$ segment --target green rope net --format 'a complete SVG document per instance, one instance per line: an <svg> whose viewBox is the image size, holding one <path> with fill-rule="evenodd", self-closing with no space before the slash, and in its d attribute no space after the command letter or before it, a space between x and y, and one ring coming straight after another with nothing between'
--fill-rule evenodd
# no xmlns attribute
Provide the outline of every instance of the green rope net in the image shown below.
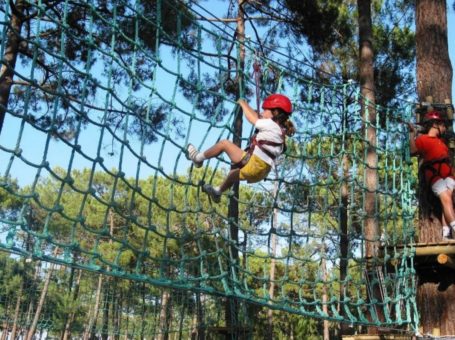
<svg viewBox="0 0 455 340"><path fill-rule="evenodd" d="M60 264L89 273L116 277L127 285L153 290L177 289L186 299L194 299L194 294L231 299L306 316L350 323L416 330L418 325L415 304L416 276L413 268L414 198L405 121L411 118L412 108L405 106L392 110L372 106L362 99L357 84L319 85L304 76L298 64L271 49L262 57L253 42L235 40L229 27L199 20L203 15L177 1L112 1L88 0L76 2L18 1L14 10L6 3L1 4L1 25L2 87L4 122L0 137L0 248L23 258ZM229 170L229 160L224 156L205 162L201 169L194 169L184 152L189 142L204 150L220 139L241 138L244 148L253 129L244 123L235 99L247 96L253 103L256 86L262 98L272 92L284 93L293 100L296 135L288 140L287 152L265 181L252 185L241 183L238 195L232 189L215 205L201 190L201 183L219 184ZM260 82L255 81L253 63L260 63ZM363 115L362 103L369 107Z"/></svg>
<svg viewBox="0 0 455 340"><path fill-rule="evenodd" d="M226 317L228 303L221 298L185 290L172 291L171 289L161 288L141 282L94 274L85 270L69 269L58 265L33 261L18 261L7 257L6 253L0 253L2 283L0 297L0 324L3 331L8 329L10 338L25 338L33 332L38 338L54 338L59 337L68 339L79 338L93 339L107 336L126 339L179 339L202 338L204 333L210 339L224 338L235 333L237 337L249 338L253 332L265 335L259 324L246 328L248 312L243 304L238 309L237 321L242 325L226 325L226 321L231 322L230 316ZM46 302L40 307L39 318L35 318L41 300Z"/></svg>

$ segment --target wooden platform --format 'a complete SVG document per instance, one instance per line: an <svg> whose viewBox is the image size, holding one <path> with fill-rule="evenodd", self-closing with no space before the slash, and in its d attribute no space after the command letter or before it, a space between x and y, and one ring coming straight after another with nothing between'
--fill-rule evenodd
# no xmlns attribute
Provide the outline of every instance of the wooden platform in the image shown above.
<svg viewBox="0 0 455 340"><path fill-rule="evenodd" d="M409 244L405 246L403 245L396 245L392 247L387 247L389 253L396 249L398 251L406 247L408 249L412 247L415 248L416 254L417 257L422 256L435 255L440 253L444 253L448 254L455 255L455 240L450 240L448 241L444 241L432 243L419 243ZM384 253L384 248L380 247L380 253Z"/></svg>
<svg viewBox="0 0 455 340"><path fill-rule="evenodd" d="M436 255L443 253L449 255L455 255L455 240L446 241L435 243L419 243L411 245L416 249L416 257Z"/></svg>
<svg viewBox="0 0 455 340"><path fill-rule="evenodd" d="M416 270L424 270L427 268L436 269L436 267L443 267L446 269L455 270L455 240L447 241L435 243L420 243L412 245L415 249L415 257L414 262Z"/></svg>
<svg viewBox="0 0 455 340"><path fill-rule="evenodd" d="M449 241L443 241L432 243L417 243L409 245L406 245L406 251L409 251L411 247L415 249L415 256L412 258L412 264L415 270L419 280L419 284L430 282L439 284L439 289L444 290L453 282L455 275L455 240L451 240ZM392 272L400 259L392 258L387 264L388 269ZM404 250L405 246L395 246L393 249L394 252L401 252L400 248ZM387 252L392 254L392 248Z"/></svg>
<svg viewBox="0 0 455 340"><path fill-rule="evenodd" d="M409 336L397 335L351 335L347 336L342 336L342 340L408 340L413 338Z"/></svg>

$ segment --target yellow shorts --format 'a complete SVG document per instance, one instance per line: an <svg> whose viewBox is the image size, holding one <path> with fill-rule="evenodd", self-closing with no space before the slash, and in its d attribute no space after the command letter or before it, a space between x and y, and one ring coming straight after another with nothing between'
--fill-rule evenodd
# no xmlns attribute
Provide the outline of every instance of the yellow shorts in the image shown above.
<svg viewBox="0 0 455 340"><path fill-rule="evenodd" d="M244 167L240 169L239 178L241 180L247 180L248 183L255 183L260 181L266 177L271 170L271 166L264 161L259 157L253 154L247 163Z"/></svg>

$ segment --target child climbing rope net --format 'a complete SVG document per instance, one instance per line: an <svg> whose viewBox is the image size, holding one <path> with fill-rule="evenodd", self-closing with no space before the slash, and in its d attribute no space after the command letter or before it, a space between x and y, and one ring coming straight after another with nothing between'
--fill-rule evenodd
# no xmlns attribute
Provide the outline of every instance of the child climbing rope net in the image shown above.
<svg viewBox="0 0 455 340"><path fill-rule="evenodd" d="M226 153L233 164L229 173L221 185L216 188L209 184L204 184L202 189L214 202L219 203L223 192L227 190L236 182L240 180L245 180L249 183L255 183L264 179L275 165L275 161L286 149L286 136L292 136L295 132L295 128L289 118L292 113L292 104L287 96L280 94L272 94L265 99L262 105L263 111L260 115L243 99L239 99L238 102L247 120L255 126L256 130L250 141L249 145L245 151L229 140L222 140L203 152L199 152L194 145L189 144L187 148L187 154L189 159L193 161L195 167L201 167L204 160L219 156L222 152Z"/></svg>

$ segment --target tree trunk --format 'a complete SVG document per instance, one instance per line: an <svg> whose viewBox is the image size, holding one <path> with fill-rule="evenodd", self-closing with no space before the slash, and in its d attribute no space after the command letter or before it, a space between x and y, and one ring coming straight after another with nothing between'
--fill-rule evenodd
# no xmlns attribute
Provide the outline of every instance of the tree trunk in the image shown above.
<svg viewBox="0 0 455 340"><path fill-rule="evenodd" d="M446 0L416 0L416 45L417 87L418 97L421 102L425 101L430 95L435 103L444 103L446 99L451 100L452 79L453 71L448 52ZM455 276L453 272L442 269L432 273L428 271L419 271L419 284L417 290L417 301L420 317L421 333L430 334L445 336L455 334L455 324L452 319L455 314ZM431 242L438 242L441 238L441 225L437 217L432 219L419 216L419 233L418 242L424 243Z"/></svg>
<svg viewBox="0 0 455 340"><path fill-rule="evenodd" d="M272 232L270 236L271 238L270 242L271 244L271 255L272 255L271 259L269 275L270 284L269 289L269 296L270 300L273 300L274 296L275 285L274 281L275 277L276 261L275 259L276 255L277 241L276 233ZM267 312L268 332L268 338L273 340L274 336L273 315L273 310L269 308ZM277 228L278 222L278 216L279 212L277 208L273 208L273 224L274 228ZM274 186L273 197L276 197L278 194L279 185L279 181L275 181ZM275 167L275 177L278 178L278 171Z"/></svg>
<svg viewBox="0 0 455 340"><path fill-rule="evenodd" d="M95 324L98 317L99 308L101 297L102 290L103 276L100 274L99 276L95 300L95 305L93 309L93 312L89 318L89 321L86 328L85 329L84 333L83 340L87 340L91 338L91 335L93 331L93 328Z"/></svg>
<svg viewBox="0 0 455 340"><path fill-rule="evenodd" d="M203 305L205 297L202 293L198 292L195 293L196 307L196 312L193 318L192 335L192 339L203 340L205 339L205 330L203 326L204 322L204 314Z"/></svg>
<svg viewBox="0 0 455 340"><path fill-rule="evenodd" d="M25 6L25 0L17 0L15 4L15 9L11 14L10 27L7 33L5 48L5 52L3 56L3 62L0 68L0 135L2 130L12 86L13 82L14 72L19 52L19 47L21 40L20 35L22 30L23 20L20 16L23 14Z"/></svg>
<svg viewBox="0 0 455 340"><path fill-rule="evenodd" d="M75 269L74 268L70 268L70 274L69 278L67 295L69 296L73 296L71 294L73 290L74 274ZM62 331L60 339L62 340L64 339L67 328L69 317L70 312L65 311L63 317L64 322L65 326ZM62 266L62 273L60 274L64 275L65 274L66 268Z"/></svg>
<svg viewBox="0 0 455 340"><path fill-rule="evenodd" d="M362 98L361 105L363 115L365 122L366 147L365 164L365 182L366 190L364 204L365 217L364 224L365 248L365 256L370 259L377 256L379 235L376 217L376 191L378 182L377 171L376 136L376 119L375 96L374 73L374 55L372 38L371 0L358 0L359 41L360 47L359 55L360 81ZM369 316L371 323L377 318L382 321L380 306L376 305L369 308ZM376 298L380 301L379 288L379 287L367 287L367 291L371 288L373 296L369 296L370 300ZM378 334L377 327L369 327L368 334ZM367 275L375 272L375 268L367 264Z"/></svg>
<svg viewBox="0 0 455 340"><path fill-rule="evenodd" d="M31 321L32 315L34 308L34 302L35 302L34 298L30 298L32 299L29 299L29 303L26 315L26 318L25 325L29 325ZM36 263L35 270L33 279L33 283L35 283L37 282L39 277L40 277L41 266L41 262L39 261L37 262ZM25 335L27 331L24 328L24 330Z"/></svg>
<svg viewBox="0 0 455 340"><path fill-rule="evenodd" d="M67 340L71 338L71 331L72 325L74 321L75 315L75 311L73 310L68 316L65 325L64 333L62 338L63 340ZM82 270L79 270L74 289L73 293L73 297L72 301L74 302L77 300L78 296L81 278L82 274Z"/></svg>
<svg viewBox="0 0 455 340"><path fill-rule="evenodd" d="M275 283L274 284L275 276L276 262L275 257L272 257L271 259L269 277L270 277L269 298L271 302L274 297ZM267 312L268 332L268 336L269 340L274 339L274 326L273 313L273 309L269 308ZM272 256L276 255L277 239L276 234L272 232L271 237L271 248ZM278 212L277 209L274 209L274 214L273 218L275 219Z"/></svg>
<svg viewBox="0 0 455 340"><path fill-rule="evenodd" d="M114 340L119 340L119 337L121 328L121 319L120 315L121 305L121 296L119 296L117 286L118 288L118 279L114 278L113 300L113 318L112 322L114 329L114 334L113 336Z"/></svg>
<svg viewBox="0 0 455 340"><path fill-rule="evenodd" d="M420 101L424 101L426 97L431 96L439 103L444 103L444 99L450 99L451 97L453 72L448 50L447 19L446 0L416 0L416 45L417 79L417 90Z"/></svg>
<svg viewBox="0 0 455 340"><path fill-rule="evenodd" d="M36 331L36 328L38 324L39 318L40 318L42 309L44 305L48 290L55 264L51 263L47 274L45 278L44 286L43 287L37 307L35 313L32 323L26 337L26 340L32 340ZM54 252L54 257L57 253L57 248Z"/></svg>
<svg viewBox="0 0 455 340"><path fill-rule="evenodd" d="M230 255L231 263L229 264L228 273L234 279L237 274L235 267L239 264L238 243L239 231L238 227L239 217L238 199L239 197L239 183L237 182L232 186L233 194L229 201L228 210L230 236L232 244L230 247ZM237 21L238 60L237 79L239 91L238 98L240 98L244 89L244 76L243 76L245 65L245 48L244 44L245 36L245 15L243 9L243 4L246 0L238 0L239 7ZM237 299L229 297L226 299L225 310L226 326L230 329L237 327L238 320L237 319ZM239 110L234 120L233 135L233 143L241 148L243 122L243 113Z"/></svg>
<svg viewBox="0 0 455 340"><path fill-rule="evenodd" d="M159 320L159 327L160 331L157 337L156 336L157 340L164 340L168 339L168 332L169 334L168 326L169 312L170 294L168 289L164 289L162 294L161 303L160 315Z"/></svg>
<svg viewBox="0 0 455 340"><path fill-rule="evenodd" d="M126 300L125 298L126 309L125 318L126 318L125 322L124 335L124 340L127 340L129 337L129 323L130 305L130 299L127 298L131 295L130 294L128 291L127 296ZM123 299L122 300L123 302Z"/></svg>
<svg viewBox="0 0 455 340"><path fill-rule="evenodd" d="M102 340L108 340L109 330L109 313L110 305L109 298L111 287L110 281L111 281L109 277L106 277L106 279L104 283L105 286L103 290L103 314L102 325L101 336Z"/></svg>
<svg viewBox="0 0 455 340"><path fill-rule="evenodd" d="M110 277L106 277L106 279L104 282L105 287L103 291L104 291L103 296L103 316L102 325L101 336L103 340L108 340L109 334L109 314L110 306L109 297L111 290L111 284L112 280ZM112 238L114 235L115 228L114 213L112 209L110 209L109 212L110 230L109 228L110 233L109 244L112 245ZM111 269L108 265L107 269L108 271Z"/></svg>
<svg viewBox="0 0 455 340"><path fill-rule="evenodd" d="M326 255L326 251L325 244L322 244L322 250L321 257L322 255L321 265L321 269L323 277L323 286L322 291L323 289L322 301L323 305L322 308L325 315L328 315L328 307L327 303L328 301L327 292L327 288L326 284L327 280L327 274ZM330 340L329 329L329 321L325 319L323 321L323 340Z"/></svg>
<svg viewBox="0 0 455 340"><path fill-rule="evenodd" d="M366 192L364 205L366 216L365 223L364 221L366 244L365 251L367 257L376 255L377 251L378 231L378 226L375 218L376 208L376 190L378 181L377 176L376 131L375 126L376 122L374 74L373 63L374 54L372 43L371 1L372 0L358 0L359 14L360 54L360 78L362 98L362 110L366 123L365 125L367 142L365 179L367 192Z"/></svg>
<svg viewBox="0 0 455 340"><path fill-rule="evenodd" d="M6 318L3 320L2 327L2 335L0 339L3 340L9 339L8 338L9 329L8 318ZM9 304L7 303L5 307L5 315L8 315L9 311Z"/></svg>
<svg viewBox="0 0 455 340"><path fill-rule="evenodd" d="M340 268L339 277L340 285L339 300L340 302L338 308L340 315L345 316L344 302L345 300L345 282L348 270L348 253L349 249L348 226L348 199L349 191L348 186L349 176L349 168L350 164L348 156L344 154L342 160L343 175L341 189L341 204L339 218L340 240ZM347 328L347 323L340 323L339 330L343 335Z"/></svg>
<svg viewBox="0 0 455 340"><path fill-rule="evenodd" d="M145 300L146 292L146 287L144 282L141 287L142 287L141 291L142 295L142 305L141 320L140 325L141 329L140 333L140 337L142 340L145 336L145 329L146 321L145 323L146 311L146 304ZM158 327L155 327L155 331L157 328Z"/></svg>
<svg viewBox="0 0 455 340"><path fill-rule="evenodd" d="M10 339L16 339L17 326L19 315L22 298L23 291L24 285L23 279L22 279L20 284L18 294L17 296L15 309L13 323Z"/></svg>

